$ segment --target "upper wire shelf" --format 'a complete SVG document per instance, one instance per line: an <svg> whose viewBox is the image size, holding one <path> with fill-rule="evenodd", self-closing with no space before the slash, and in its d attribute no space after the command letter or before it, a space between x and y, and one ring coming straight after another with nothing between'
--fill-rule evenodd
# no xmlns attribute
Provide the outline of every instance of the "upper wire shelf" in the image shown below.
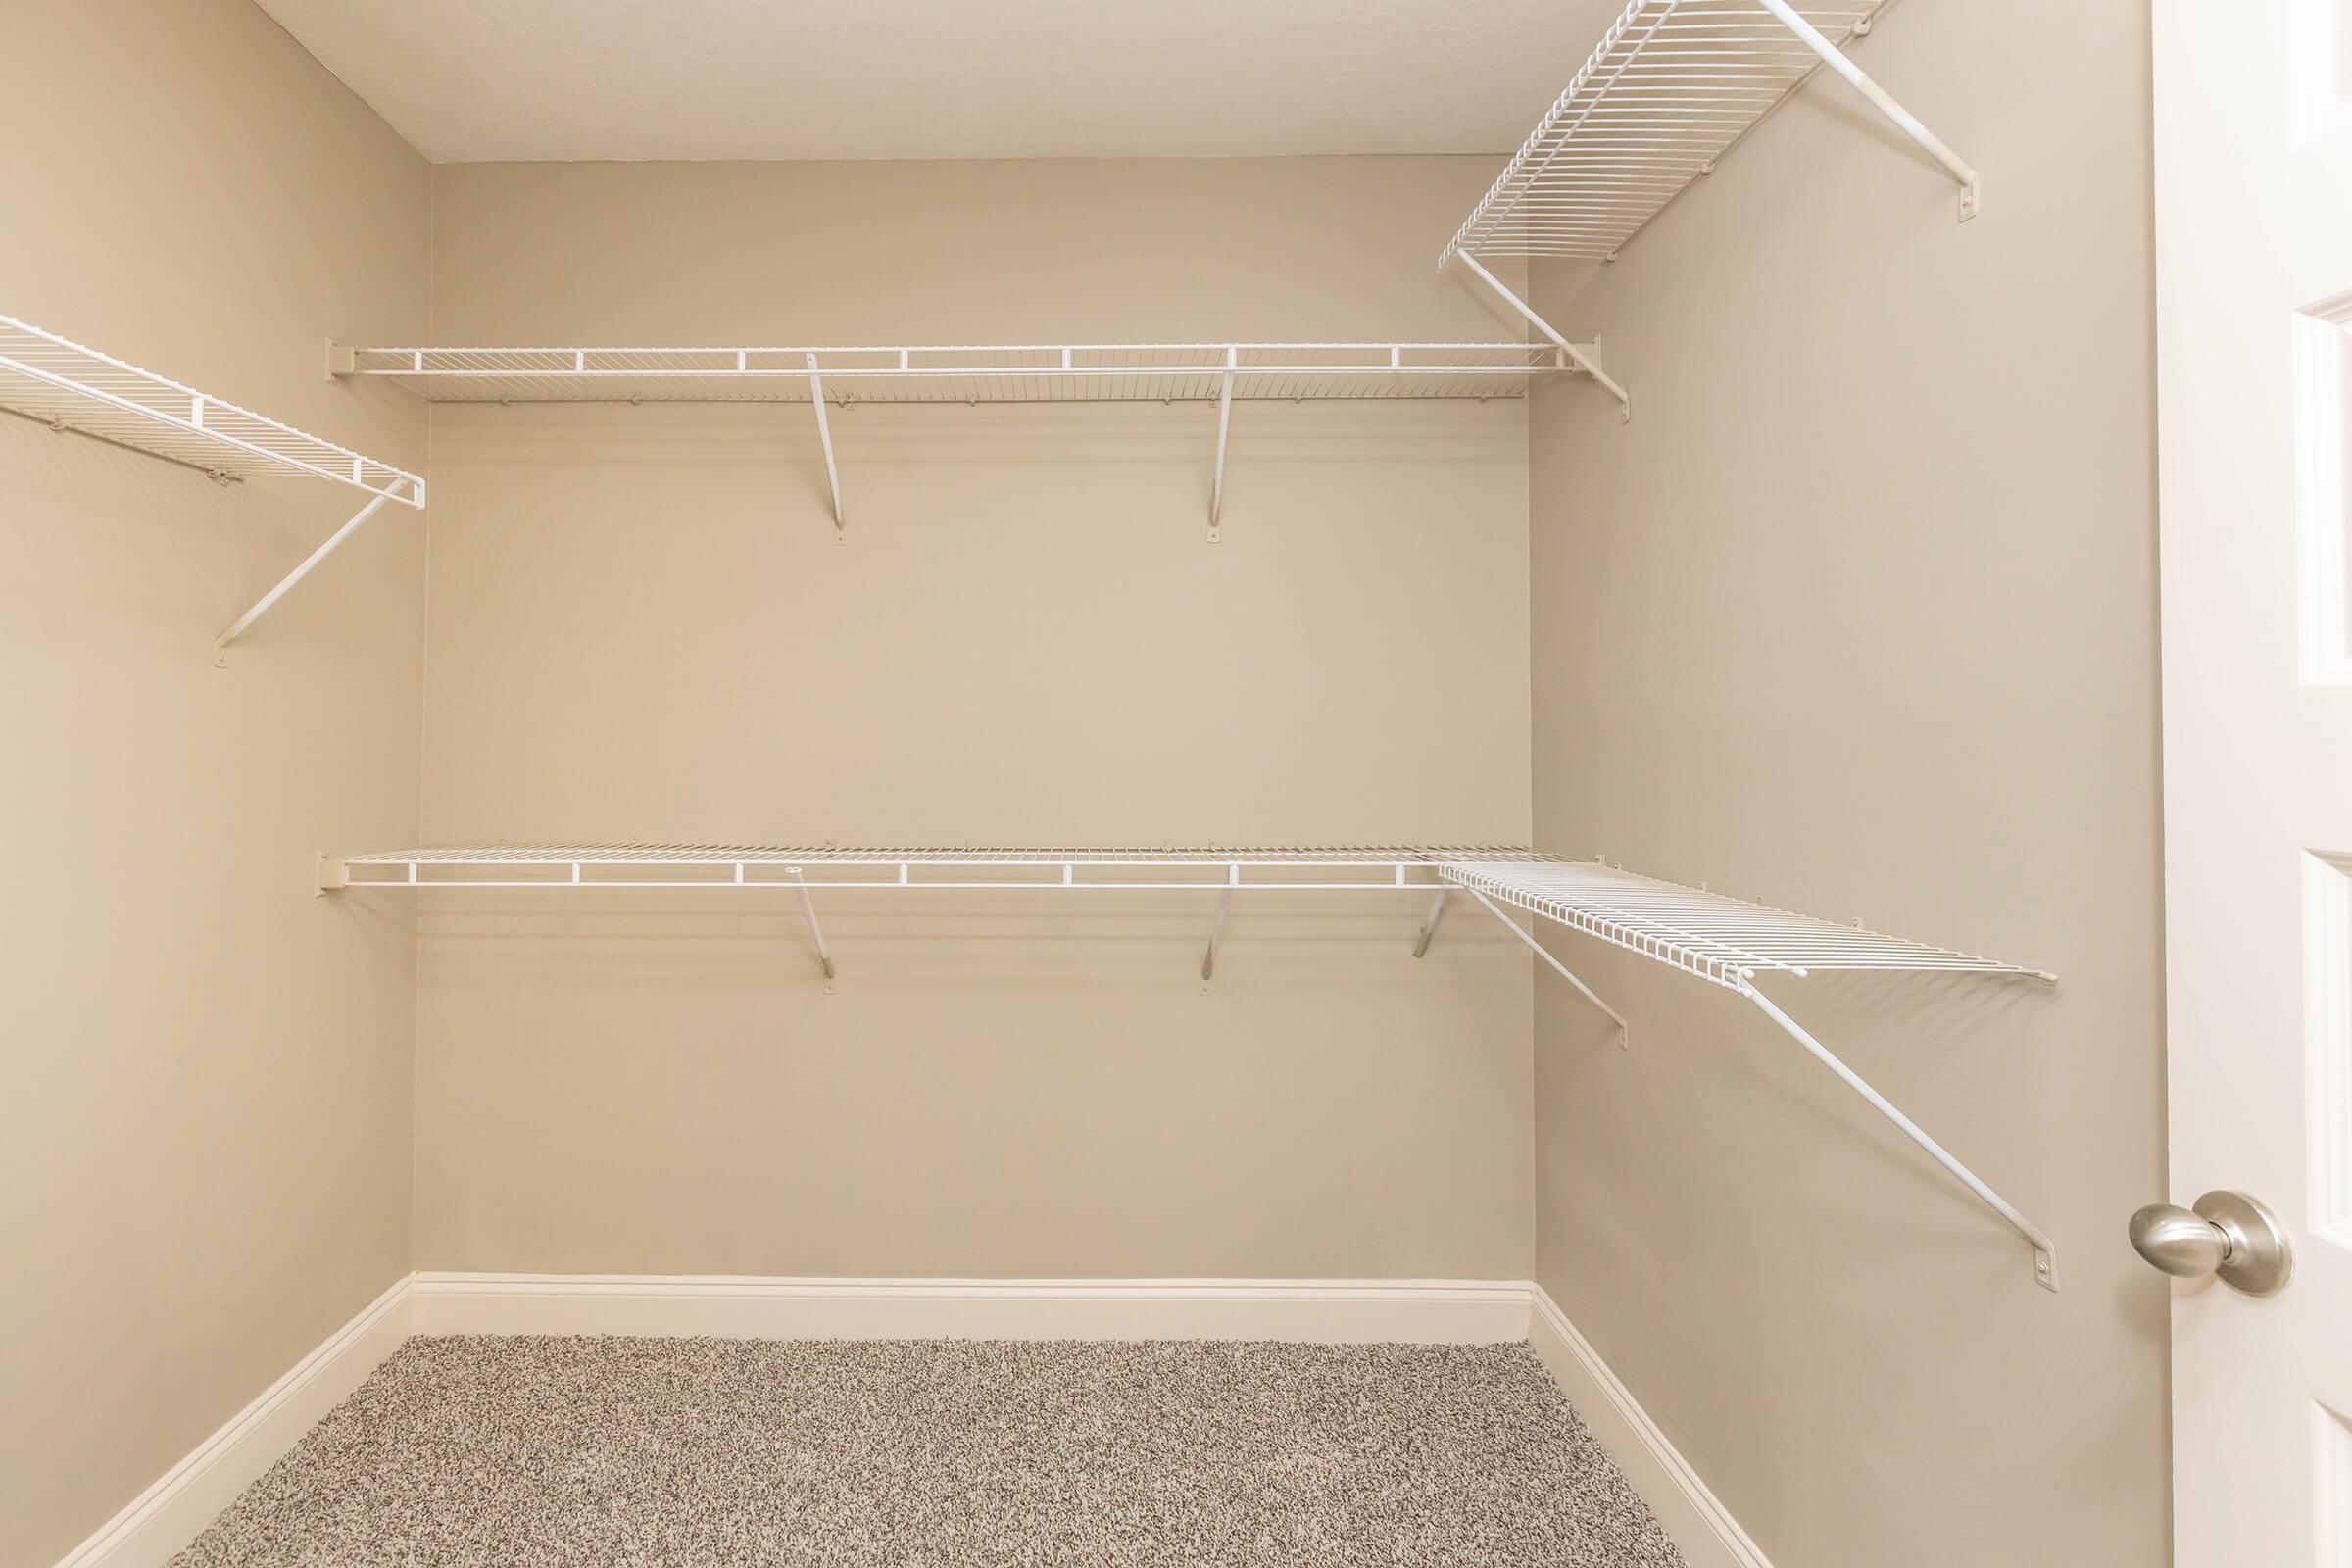
<svg viewBox="0 0 2352 1568"><path fill-rule="evenodd" d="M1824 64L1823 57L1759 0L1633 0L1467 219L1443 255L1442 263L1463 253L1607 259ZM1886 0L1853 0L1842 6L1804 6L1798 14L1832 46L1841 46L1867 27Z"/></svg>
<svg viewBox="0 0 2352 1568"><path fill-rule="evenodd" d="M1508 341L1465 343L1364 343L675 348L368 348L351 350L339 372L387 378L437 402L716 401L888 403L1513 398L1524 396L1530 378L1564 368L1566 361L1551 345Z"/></svg>
<svg viewBox="0 0 2352 1568"><path fill-rule="evenodd" d="M1631 393L1599 366L1595 345L1576 345L1478 260L1480 256L1614 260L1619 249L1819 70L1827 67L1864 96L1893 126L1938 163L1959 187L1958 220L1974 218L1982 190L1979 172L1845 55L1842 44L1866 32L1889 0L1856 0L1800 10L1792 0L1632 0L1442 252L1440 269L1457 260L1619 402L1621 417L1631 419Z"/></svg>
<svg viewBox="0 0 2352 1568"><path fill-rule="evenodd" d="M0 315L0 407L226 477L301 474L326 479L420 509L425 501L422 478L17 319Z"/></svg>
<svg viewBox="0 0 2352 1568"><path fill-rule="evenodd" d="M1447 880L1734 990L1745 991L1760 972L1778 972L1801 977L1813 971L1853 970L2008 974L2050 980L2048 973L1627 872L1598 862L1544 860L1516 863L1452 862L1444 869Z"/></svg>
<svg viewBox="0 0 2352 1568"><path fill-rule="evenodd" d="M365 506L214 639L217 648L225 648L389 501L419 510L425 505L425 479L17 319L0 315L0 407L225 478L301 474L328 480L368 494Z"/></svg>
<svg viewBox="0 0 2352 1568"><path fill-rule="evenodd" d="M328 368L334 375L383 377L440 402L779 402L810 406L824 461L837 543L846 543L848 512L827 411L859 403L929 404L1108 402L1214 403L1218 410L1208 511L1208 539L1220 539L1232 405L1237 401L1520 399L1536 376L1590 366L1575 346L1491 341L1471 343L1346 343L658 348L331 348Z"/></svg>

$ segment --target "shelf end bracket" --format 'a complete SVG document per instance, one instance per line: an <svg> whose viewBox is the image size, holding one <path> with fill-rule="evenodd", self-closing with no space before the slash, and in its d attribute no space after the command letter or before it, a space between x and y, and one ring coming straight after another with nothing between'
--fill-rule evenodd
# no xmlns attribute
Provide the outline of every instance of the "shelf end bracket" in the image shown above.
<svg viewBox="0 0 2352 1568"><path fill-rule="evenodd" d="M1630 393L1603 370L1597 359L1584 346L1574 343L1502 283L1467 250L1457 250L1454 254L1503 301L1564 353L1577 369L1588 375L1619 401L1622 420L1630 422Z"/></svg>
<svg viewBox="0 0 2352 1568"><path fill-rule="evenodd" d="M1941 1146L1746 980L1737 988L1770 1019L1845 1083L2004 1220L2034 1250L2034 1283L2054 1293L2059 1289L2054 1242Z"/></svg>

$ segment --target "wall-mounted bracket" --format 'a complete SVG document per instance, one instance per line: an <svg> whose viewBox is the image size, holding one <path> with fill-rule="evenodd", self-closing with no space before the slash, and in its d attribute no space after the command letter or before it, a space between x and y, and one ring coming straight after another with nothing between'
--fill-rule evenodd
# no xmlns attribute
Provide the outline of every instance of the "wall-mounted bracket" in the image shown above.
<svg viewBox="0 0 2352 1568"><path fill-rule="evenodd" d="M1565 979L1595 1007L1614 1021L1618 1027L1621 1050L1630 1047L1630 1025L1623 1015L1613 1008L1556 957L1529 931L1510 918L1484 893L1475 888L1469 888L1473 897L1538 956Z"/></svg>
<svg viewBox="0 0 2352 1568"><path fill-rule="evenodd" d="M1239 865L1230 868L1228 883L1220 891L1200 973L1203 992L1207 990L1212 979L1223 931L1230 906L1234 887L1239 884Z"/></svg>
<svg viewBox="0 0 2352 1568"><path fill-rule="evenodd" d="M1424 920L1418 930L1411 956L1418 959L1426 955L1452 890L1449 886L1440 890L1434 897Z"/></svg>
<svg viewBox="0 0 2352 1568"><path fill-rule="evenodd" d="M806 355L811 401L822 450L836 526L835 543L846 544L846 520L834 450L830 435L823 383L816 353L810 352Z"/></svg>
<svg viewBox="0 0 2352 1568"><path fill-rule="evenodd" d="M835 989L836 965L831 957L814 908L811 895L798 866L788 869L788 875L797 892L826 984L825 989L829 994ZM738 883L744 880L743 866L735 866L735 876Z"/></svg>
<svg viewBox="0 0 2352 1568"><path fill-rule="evenodd" d="M1237 346L1227 346L1220 391L1208 539L1212 543L1220 541L1222 496L1234 384L1238 364L1239 350Z"/></svg>
<svg viewBox="0 0 2352 1568"><path fill-rule="evenodd" d="M404 479L393 482L384 493L374 496L354 515L216 638L216 648L224 649L361 527L389 500L403 499L399 493L410 481ZM422 506L423 489L420 481L416 483L412 504Z"/></svg>
<svg viewBox="0 0 2352 1568"><path fill-rule="evenodd" d="M2034 1250L2035 1283L2054 1293L2058 1288L2054 1242L1896 1107L1754 987L1750 982L1737 988L1781 1029L1812 1054L2010 1225Z"/></svg>
<svg viewBox="0 0 2352 1568"><path fill-rule="evenodd" d="M1630 422L1630 393L1603 370L1596 356L1584 346L1572 342L1498 279L1466 249L1453 253L1500 298L1566 355L1575 368L1591 377L1620 402L1622 422Z"/></svg>
<svg viewBox="0 0 2352 1568"><path fill-rule="evenodd" d="M1812 51L1828 68L1847 81L1902 132L1939 163L1959 186L1958 220L1965 222L1978 215L1981 193L1981 176L1977 171L1862 71L1848 57L1786 0L1759 0L1760 4ZM1857 33L1867 32L1867 24L1854 28Z"/></svg>
<svg viewBox="0 0 2352 1568"><path fill-rule="evenodd" d="M345 860L320 851L314 858L314 896L320 896L347 888L349 884L348 869Z"/></svg>

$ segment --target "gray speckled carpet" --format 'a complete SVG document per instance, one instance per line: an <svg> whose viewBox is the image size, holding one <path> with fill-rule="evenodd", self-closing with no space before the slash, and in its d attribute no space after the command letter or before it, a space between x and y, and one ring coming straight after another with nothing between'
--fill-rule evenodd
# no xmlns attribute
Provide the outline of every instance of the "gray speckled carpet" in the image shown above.
<svg viewBox="0 0 2352 1568"><path fill-rule="evenodd" d="M800 1342L466 1337L414 1339L234 1502L172 1568L733 1568L737 1565L919 1568L1090 1565L1356 1568L1683 1568L1684 1560L1527 1348L1236 1343Z"/></svg>

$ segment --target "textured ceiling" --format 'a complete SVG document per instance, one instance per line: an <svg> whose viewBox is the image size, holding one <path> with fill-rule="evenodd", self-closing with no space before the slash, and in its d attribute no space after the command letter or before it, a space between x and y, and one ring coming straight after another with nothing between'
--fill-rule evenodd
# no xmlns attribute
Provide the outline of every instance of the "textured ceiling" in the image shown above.
<svg viewBox="0 0 2352 1568"><path fill-rule="evenodd" d="M1619 0L258 0L262 7L421 151L436 161L1202 156L1365 153L1507 152L1518 145L1623 3Z"/></svg>

